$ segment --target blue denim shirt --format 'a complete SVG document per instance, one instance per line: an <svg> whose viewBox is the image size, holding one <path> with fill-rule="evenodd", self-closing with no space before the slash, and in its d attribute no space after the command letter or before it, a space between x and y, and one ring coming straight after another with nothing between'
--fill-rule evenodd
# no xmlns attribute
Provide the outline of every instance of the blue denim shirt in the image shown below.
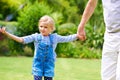
<svg viewBox="0 0 120 80"><path fill-rule="evenodd" d="M42 76L53 77L54 75L54 70L56 55L55 50L58 42L59 43L68 42L76 40L77 38L76 34L71 35L67 36L63 36L56 34L58 33L51 34L48 36L43 36L40 34L37 33L23 37L24 42L25 44L29 43L34 42L35 49L34 54L33 64L32 69L32 74L38 76Z"/></svg>

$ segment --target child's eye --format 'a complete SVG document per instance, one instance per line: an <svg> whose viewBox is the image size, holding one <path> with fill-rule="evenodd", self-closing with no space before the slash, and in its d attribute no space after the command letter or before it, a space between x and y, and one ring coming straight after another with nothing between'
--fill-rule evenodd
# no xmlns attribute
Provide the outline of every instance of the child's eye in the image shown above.
<svg viewBox="0 0 120 80"><path fill-rule="evenodd" d="M42 28L44 26L38 26Z"/></svg>
<svg viewBox="0 0 120 80"><path fill-rule="evenodd" d="M49 27L44 27L47 28Z"/></svg>

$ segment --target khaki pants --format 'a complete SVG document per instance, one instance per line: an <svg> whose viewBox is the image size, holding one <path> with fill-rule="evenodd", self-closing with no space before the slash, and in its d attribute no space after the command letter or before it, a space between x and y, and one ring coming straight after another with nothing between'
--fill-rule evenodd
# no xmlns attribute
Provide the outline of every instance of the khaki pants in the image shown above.
<svg viewBox="0 0 120 80"><path fill-rule="evenodd" d="M120 32L119 34L115 33L108 33L106 32L104 37L104 41L102 55L101 68L101 72L102 80L120 80Z"/></svg>

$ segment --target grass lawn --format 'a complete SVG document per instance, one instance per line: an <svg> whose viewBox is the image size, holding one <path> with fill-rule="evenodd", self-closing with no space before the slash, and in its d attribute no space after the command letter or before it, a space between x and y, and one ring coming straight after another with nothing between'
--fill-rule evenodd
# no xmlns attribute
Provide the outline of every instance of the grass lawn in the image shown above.
<svg viewBox="0 0 120 80"><path fill-rule="evenodd" d="M54 80L100 80L100 60L92 59L94 60L86 59L81 59L65 58L57 58L55 70L55 75ZM26 57L0 57L0 80L33 80L33 78L31 74L32 58Z"/></svg>

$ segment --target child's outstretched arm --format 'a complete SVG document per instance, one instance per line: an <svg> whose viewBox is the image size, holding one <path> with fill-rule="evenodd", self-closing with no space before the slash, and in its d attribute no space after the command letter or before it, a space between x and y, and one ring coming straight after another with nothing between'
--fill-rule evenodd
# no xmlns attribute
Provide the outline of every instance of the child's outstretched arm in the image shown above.
<svg viewBox="0 0 120 80"><path fill-rule="evenodd" d="M10 32L7 32L5 27L1 27L3 28L0 28L0 32L5 35L14 40L20 43L23 43L23 39L22 38L9 33Z"/></svg>

